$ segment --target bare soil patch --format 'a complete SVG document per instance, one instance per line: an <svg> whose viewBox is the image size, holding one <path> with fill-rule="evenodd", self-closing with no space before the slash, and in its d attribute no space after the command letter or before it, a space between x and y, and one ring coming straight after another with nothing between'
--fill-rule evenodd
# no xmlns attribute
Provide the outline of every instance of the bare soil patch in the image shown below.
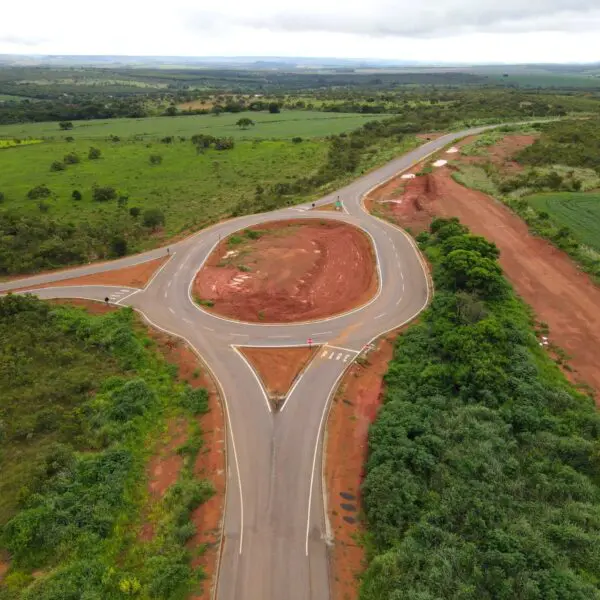
<svg viewBox="0 0 600 600"><path fill-rule="evenodd" d="M364 476L364 466L367 456L368 428L375 418L381 405L383 389L383 379L393 354L394 341L399 332L393 332L379 340L374 350L369 353L364 367L354 362L344 377L333 401L327 424L326 461L325 467L328 495L328 513L334 538L331 566L331 580L332 598L339 600L354 600L358 598L359 583L357 577L364 569L365 551L357 540L364 531L359 519L361 511L360 487Z"/></svg>
<svg viewBox="0 0 600 600"><path fill-rule="evenodd" d="M600 368L596 360L600 352L600 291L585 273L581 272L567 255L544 240L533 236L524 222L506 207L483 193L463 187L452 179L450 169L442 168L429 175L412 180L407 186L403 204L397 205L376 204L379 210L386 210L386 216L415 232L425 230L433 216L456 216L475 233L495 242L501 251L500 262L506 275L519 295L532 306L539 321L549 323L551 343L564 349L570 357L569 366L574 369L573 380L586 382L598 391L600 387ZM392 205L392 209L382 208Z"/></svg>
<svg viewBox="0 0 600 600"><path fill-rule="evenodd" d="M170 257L163 257L132 266L121 269L109 271L43 284L21 288L15 291L31 290L52 287L90 285L110 285L142 288L146 285L153 275L166 261Z"/></svg>
<svg viewBox="0 0 600 600"><path fill-rule="evenodd" d="M459 153L447 156L453 156L448 160L452 163L479 164L490 162L496 166L505 173L522 171L523 167L512 159L518 152L535 142L539 135L517 134L512 135L507 135L496 143L482 149L483 155L465 156ZM456 147L460 149L472 143L477 140L479 136L471 136L459 142Z"/></svg>
<svg viewBox="0 0 600 600"><path fill-rule="evenodd" d="M260 347L238 347L238 349L250 363L257 373L272 401L276 403L287 395L292 385L318 351L321 346L311 346L259 348Z"/></svg>
<svg viewBox="0 0 600 600"><path fill-rule="evenodd" d="M280 323L321 319L344 312L363 304L375 295L378 285L374 254L370 241L365 233L355 227L335 221L307 219L292 221L279 221L241 232L222 241L196 276L193 289L197 300L212 311L222 316L242 321Z"/></svg>

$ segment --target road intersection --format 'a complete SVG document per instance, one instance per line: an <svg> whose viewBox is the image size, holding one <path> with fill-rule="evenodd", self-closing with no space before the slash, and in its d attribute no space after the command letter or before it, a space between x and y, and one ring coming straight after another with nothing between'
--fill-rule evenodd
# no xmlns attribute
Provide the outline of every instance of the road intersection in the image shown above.
<svg viewBox="0 0 600 600"><path fill-rule="evenodd" d="M309 210L310 204L234 219L215 225L171 246L169 259L145 287L72 285L37 289L31 292L41 298L86 298L136 308L152 326L185 340L207 365L219 387L225 407L228 432L227 448L228 464L226 502L221 556L216 597L220 600L323 600L329 599L328 545L333 542L326 516L326 495L321 476L323 432L332 395L347 368L373 339L412 320L429 302L429 287L425 266L412 240L402 230L365 212L361 200L370 190L456 140L485 128L448 134L426 144L316 202L320 205L332 203L339 197L344 211L327 213ZM380 288L369 303L339 316L306 323L280 324L245 323L229 320L205 311L193 301L191 290L195 274L221 239L241 229L276 219L337 219L361 228L371 237L376 254ZM275 412L260 381L236 347L243 346L304 346L309 338L322 347ZM134 265L166 255L164 248L114 261L2 283L0 293Z"/></svg>

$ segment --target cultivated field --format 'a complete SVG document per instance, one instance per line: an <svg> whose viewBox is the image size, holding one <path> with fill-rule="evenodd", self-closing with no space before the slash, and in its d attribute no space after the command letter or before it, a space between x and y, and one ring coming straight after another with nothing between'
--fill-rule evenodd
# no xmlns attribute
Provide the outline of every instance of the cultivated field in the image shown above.
<svg viewBox="0 0 600 600"><path fill-rule="evenodd" d="M531 196L525 199L539 211L546 211L557 225L569 227L577 239L588 246L600 251L600 194L596 193L550 193Z"/></svg>
<svg viewBox="0 0 600 600"><path fill-rule="evenodd" d="M382 118L382 115L367 115L302 111L285 111L277 114L255 112L235 113L224 113L219 116L203 115L172 117L155 117L135 119L120 119L85 121L76 121L72 130L62 132L57 122L31 123L0 126L0 137L38 137L63 139L67 137L93 139L103 139L113 135L123 138L137 136L144 138L171 136L189 136L200 133L222 137L245 138L262 138L321 137L350 131L359 127L367 122ZM242 118L250 118L256 125L243 130L235 124Z"/></svg>

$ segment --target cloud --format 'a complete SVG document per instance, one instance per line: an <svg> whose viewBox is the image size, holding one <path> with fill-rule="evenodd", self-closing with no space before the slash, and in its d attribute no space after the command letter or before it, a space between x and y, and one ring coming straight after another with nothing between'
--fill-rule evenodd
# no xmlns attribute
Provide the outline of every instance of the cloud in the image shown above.
<svg viewBox="0 0 600 600"><path fill-rule="evenodd" d="M192 27L199 29L234 26L273 31L304 33L314 32L355 34L373 36L393 36L419 38L444 37L476 33L514 33L544 31L564 32L600 30L600 10L597 0L522 0L422 0L420 5L411 0L375 0L368 2L352 0L342 3L325 0L321 2L310 1L282 10L269 6L269 0L252 4L251 12L224 9L195 11L191 20Z"/></svg>
<svg viewBox="0 0 600 600"><path fill-rule="evenodd" d="M0 44L6 44L18 46L35 47L47 40L43 38L34 38L17 36L10 34L4 34L0 33Z"/></svg>

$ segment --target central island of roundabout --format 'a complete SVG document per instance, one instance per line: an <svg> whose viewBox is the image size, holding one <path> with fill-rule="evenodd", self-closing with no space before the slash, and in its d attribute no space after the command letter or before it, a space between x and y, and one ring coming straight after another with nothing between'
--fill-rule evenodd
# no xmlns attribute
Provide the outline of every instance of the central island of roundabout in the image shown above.
<svg viewBox="0 0 600 600"><path fill-rule="evenodd" d="M219 223L171 246L106 264L92 265L0 284L0 292L36 286L35 294L42 298L85 298L133 307L154 327L184 340L201 358L214 379L225 408L227 431L227 489L215 597L221 600L328 600L330 596L328 553L334 540L326 516L327 494L322 479L323 434L332 397L344 372L376 337L411 320L426 306L430 296L425 266L411 238L401 230L365 212L361 199L372 189L456 139L478 130L445 135L374 171L316 202L317 207L339 201L340 212L313 211L310 204L284 208L267 214L250 215ZM300 373L284 372L274 389L239 349L264 349L278 353L281 347L297 348ZM166 256L167 260L143 288L76 282L76 277L115 270ZM274 354L261 359L269 372L286 362ZM60 281L66 285L38 289L44 285ZM269 277L263 282L260 276L268 267ZM284 310L270 300L279 298Z"/></svg>

